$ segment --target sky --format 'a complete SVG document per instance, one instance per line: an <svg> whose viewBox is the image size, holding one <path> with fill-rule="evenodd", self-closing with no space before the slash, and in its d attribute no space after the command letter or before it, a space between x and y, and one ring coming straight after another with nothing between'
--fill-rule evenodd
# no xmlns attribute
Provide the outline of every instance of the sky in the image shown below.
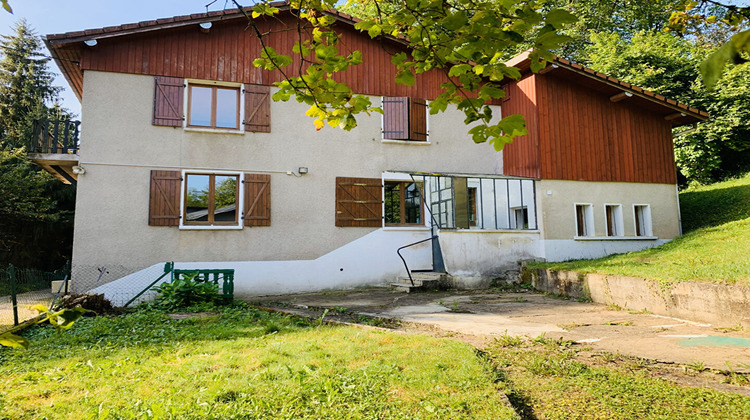
<svg viewBox="0 0 750 420"><path fill-rule="evenodd" d="M11 15L0 8L0 34L8 35L13 33L13 27L19 19L25 18L28 24L39 35L55 34L122 24L195 13L206 12L206 6L212 0L127 0L123 1L89 0L9 0L13 11ZM63 106L80 116L80 104L56 65L50 60L50 70L56 74L55 85L64 87L61 97ZM208 11L223 10L226 0L219 0L209 6ZM252 2L245 0L239 3L246 6ZM229 1L226 8L233 8L233 3Z"/></svg>

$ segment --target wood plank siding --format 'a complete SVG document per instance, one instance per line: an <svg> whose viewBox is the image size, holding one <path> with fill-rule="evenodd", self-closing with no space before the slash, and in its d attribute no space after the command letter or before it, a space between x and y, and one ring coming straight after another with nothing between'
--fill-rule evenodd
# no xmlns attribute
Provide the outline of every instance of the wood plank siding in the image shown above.
<svg viewBox="0 0 750 420"><path fill-rule="evenodd" d="M504 149L504 173L511 175L528 176L544 179L657 183L676 184L676 176L672 138L671 123L658 114L635 106L626 100L613 103L607 95L577 83L557 77L552 73L526 77L512 87L510 100L503 105L503 114L525 113L530 134L518 139ZM536 147L538 154L533 154Z"/></svg>
<svg viewBox="0 0 750 420"><path fill-rule="evenodd" d="M538 121L545 116L540 114L537 105L535 82L536 75L529 74L516 83L512 83L506 86L506 101L502 103L502 117L517 114L524 115L529 134L515 139L513 143L506 146L503 152L503 173L510 175L536 178L540 178L540 157Z"/></svg>
<svg viewBox="0 0 750 420"><path fill-rule="evenodd" d="M160 29L157 35L151 32L100 39L97 46L80 49L80 69L150 75L200 79L268 85L284 79L280 72L261 70L252 65L252 61L260 56L261 43L244 18L214 22L208 34L201 32L197 24L174 28ZM445 76L437 70L418 75L413 86L396 85L393 81L397 70L391 62L392 54L404 50L404 45L388 40L374 40L345 24L337 24L335 29L343 35L339 47L341 53L348 53L357 50L362 52L363 63L339 74L336 80L346 83L357 93L380 96L403 96L433 99L439 94L439 85L445 81ZM277 19L257 20L259 31L271 33L263 40L278 53L292 56L295 62L285 70L291 75L296 75L299 68L299 57L292 53L292 46L298 40L297 19L285 13ZM303 32L309 33L312 28L303 28Z"/></svg>

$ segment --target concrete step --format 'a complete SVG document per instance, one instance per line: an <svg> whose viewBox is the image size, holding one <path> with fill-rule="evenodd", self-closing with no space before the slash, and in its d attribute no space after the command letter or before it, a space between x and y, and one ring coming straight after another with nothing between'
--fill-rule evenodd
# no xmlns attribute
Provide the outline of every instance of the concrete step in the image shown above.
<svg viewBox="0 0 750 420"><path fill-rule="evenodd" d="M446 289L450 284L451 277L448 273L426 272L417 272L412 274L413 286L408 276L399 277L397 281L390 284L390 285L394 290L408 293L421 291Z"/></svg>

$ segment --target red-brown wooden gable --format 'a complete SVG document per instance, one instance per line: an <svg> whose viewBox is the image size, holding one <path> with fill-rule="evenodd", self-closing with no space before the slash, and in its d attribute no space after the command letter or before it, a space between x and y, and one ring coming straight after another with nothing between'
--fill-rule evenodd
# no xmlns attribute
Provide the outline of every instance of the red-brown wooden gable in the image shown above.
<svg viewBox="0 0 750 420"><path fill-rule="evenodd" d="M82 49L80 69L89 70L168 76L258 84L270 84L284 79L278 71L264 71L253 66L252 61L260 56L260 43L254 32L243 18L224 21L215 21L209 33L202 33L197 24L178 28L160 30L153 32L100 39L96 47ZM413 86L396 85L393 80L397 71L391 62L392 54L404 50L403 46L393 41L374 40L344 24L340 24L335 28L343 35L339 46L341 54L361 50L364 62L336 76L337 80L346 83L357 93L381 96L404 96L434 99L439 92L439 85L445 81L445 76L436 70L419 76ZM284 15L277 19L256 22L261 32L276 31L265 38L266 44L281 54L288 54L295 58L295 62L285 70L293 76L298 67L299 59L292 52L292 46L297 40L297 21L289 15Z"/></svg>
<svg viewBox="0 0 750 420"><path fill-rule="evenodd" d="M529 134L515 139L513 143L506 145L503 151L503 173L508 175L540 178L539 149L538 111L535 84L536 75L529 75L516 83L512 83L506 86L506 95L509 99L502 103L502 117L517 114L524 115Z"/></svg>
<svg viewBox="0 0 750 420"><path fill-rule="evenodd" d="M530 98L536 98L536 120L538 127L534 127L533 109L529 106L527 111L509 112L515 107L520 107L515 90L511 91L511 98L503 107L503 115L519 112L526 115L530 135L517 140L504 150L504 172L511 175L530 176L546 179L625 182L663 183L676 184L676 177L672 139L671 124L660 115L638 108L624 101L612 103L609 97L578 84L548 74L529 77L517 84L517 88ZM533 153L533 142L536 135L538 139L538 156ZM531 79L535 80L534 84L524 82ZM533 167L537 167L538 175L534 174Z"/></svg>

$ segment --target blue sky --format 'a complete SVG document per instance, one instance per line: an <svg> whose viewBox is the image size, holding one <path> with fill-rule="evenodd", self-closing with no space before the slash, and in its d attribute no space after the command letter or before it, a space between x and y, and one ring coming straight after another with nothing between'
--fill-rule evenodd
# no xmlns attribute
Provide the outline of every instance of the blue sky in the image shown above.
<svg viewBox="0 0 750 420"><path fill-rule="evenodd" d="M40 35L53 34L141 21L187 14L205 12L209 0L128 0L124 1L88 0L10 0L10 4L13 9L12 15L0 9L0 34L6 35L12 33L12 28L20 18L25 18L30 26ZM55 84L66 88L62 95L63 106L80 115L80 104L57 67L52 61L50 67L57 76ZM208 7L210 11L220 10L224 8L225 0L220 0ZM251 4L246 0L239 2L244 5ZM228 8L233 8L232 3L228 1Z"/></svg>

